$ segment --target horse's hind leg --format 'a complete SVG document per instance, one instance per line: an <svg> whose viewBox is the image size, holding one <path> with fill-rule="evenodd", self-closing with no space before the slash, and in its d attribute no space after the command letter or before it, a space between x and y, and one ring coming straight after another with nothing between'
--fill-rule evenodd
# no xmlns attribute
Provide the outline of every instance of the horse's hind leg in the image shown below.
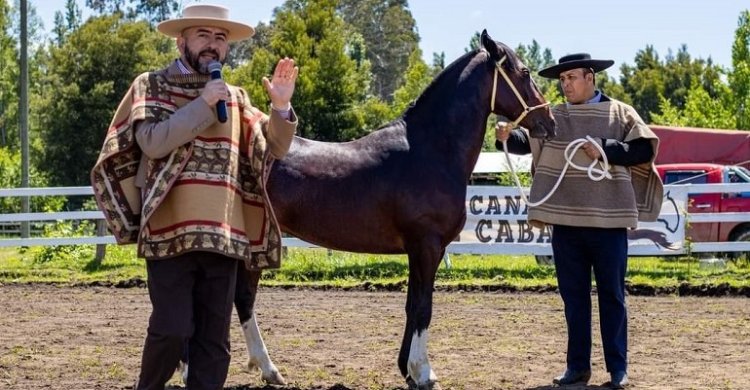
<svg viewBox="0 0 750 390"><path fill-rule="evenodd" d="M407 319L398 361L399 367L411 389L421 390L438 389L437 378L430 365L427 351L428 331L432 314L432 301L435 275L444 251L438 239L431 240L423 239L419 242L413 242L407 249L409 261L409 277L406 308Z"/></svg>
<svg viewBox="0 0 750 390"><path fill-rule="evenodd" d="M262 380L270 384L277 385L285 385L286 381L271 360L261 335L258 327L254 309L254 305L261 273L260 271L249 271L245 269L244 264L240 262L239 269L237 273L237 283L235 297L235 305L242 328L248 350L249 358L247 364L248 370L260 369Z"/></svg>

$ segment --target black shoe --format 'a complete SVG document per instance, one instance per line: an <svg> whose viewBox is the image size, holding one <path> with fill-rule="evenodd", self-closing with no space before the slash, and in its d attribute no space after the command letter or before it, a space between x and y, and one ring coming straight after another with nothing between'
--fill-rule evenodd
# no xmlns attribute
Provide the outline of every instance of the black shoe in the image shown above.
<svg viewBox="0 0 750 390"><path fill-rule="evenodd" d="M587 384L590 379L591 375L591 371L589 370L575 371L577 370L566 369L564 374L553 379L553 383L561 386L579 384Z"/></svg>
<svg viewBox="0 0 750 390"><path fill-rule="evenodd" d="M629 382L627 374L625 371L616 371L611 373L611 380L608 386L613 389L623 389L629 385Z"/></svg>

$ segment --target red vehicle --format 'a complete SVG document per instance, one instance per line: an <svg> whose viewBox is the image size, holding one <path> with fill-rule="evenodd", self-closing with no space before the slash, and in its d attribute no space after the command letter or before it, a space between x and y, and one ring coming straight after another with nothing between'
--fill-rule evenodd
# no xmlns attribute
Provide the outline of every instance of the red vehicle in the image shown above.
<svg viewBox="0 0 750 390"><path fill-rule="evenodd" d="M662 164L655 166L665 185L674 184L750 183L750 171L744 167L733 165L725 165L706 163L677 163L673 164ZM691 224L686 232L686 236L694 242L750 241L750 216L746 222L717 222L695 223ZM741 212L750 212L750 191L737 193L717 193L689 195L689 203L688 210L689 214L702 213Z"/></svg>
<svg viewBox="0 0 750 390"><path fill-rule="evenodd" d="M725 130L697 128L674 127L655 125L650 125L651 130L660 138L659 149L656 158L656 164L687 163L713 163L725 165L740 165L750 169L750 131Z"/></svg>

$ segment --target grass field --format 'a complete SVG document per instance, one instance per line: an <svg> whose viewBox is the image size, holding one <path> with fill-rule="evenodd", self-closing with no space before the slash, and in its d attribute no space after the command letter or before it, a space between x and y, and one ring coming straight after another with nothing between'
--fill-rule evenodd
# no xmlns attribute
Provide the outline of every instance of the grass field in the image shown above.
<svg viewBox="0 0 750 390"><path fill-rule="evenodd" d="M146 279L144 261L135 257L135 246L108 246L105 259L100 263L94 261L94 245L61 247L5 248L0 248L0 283L44 283L83 284L97 282L114 283L135 279ZM273 285L352 287L366 285L403 286L409 273L405 255L374 255L329 251L322 249L306 249L290 248L279 269L263 273L262 284ZM533 256L507 256L451 255L451 268L442 263L438 271L437 286L492 286L500 285L520 289L531 289L542 286L556 287L554 267L537 265ZM627 281L631 284L660 288L670 288L682 285L709 286L725 285L737 288L750 288L750 263L746 260L730 262L718 267L706 267L694 258L673 258L633 257L629 260Z"/></svg>

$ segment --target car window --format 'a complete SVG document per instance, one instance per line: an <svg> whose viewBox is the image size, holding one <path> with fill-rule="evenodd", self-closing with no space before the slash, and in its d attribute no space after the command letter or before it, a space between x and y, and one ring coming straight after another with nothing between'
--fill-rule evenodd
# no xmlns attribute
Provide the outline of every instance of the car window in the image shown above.
<svg viewBox="0 0 750 390"><path fill-rule="evenodd" d="M705 171L695 170L697 171L667 171L665 174L664 184L707 184L707 176Z"/></svg>
<svg viewBox="0 0 750 390"><path fill-rule="evenodd" d="M750 173L745 168L741 167L731 167L728 171L728 178L730 183L750 183Z"/></svg>

